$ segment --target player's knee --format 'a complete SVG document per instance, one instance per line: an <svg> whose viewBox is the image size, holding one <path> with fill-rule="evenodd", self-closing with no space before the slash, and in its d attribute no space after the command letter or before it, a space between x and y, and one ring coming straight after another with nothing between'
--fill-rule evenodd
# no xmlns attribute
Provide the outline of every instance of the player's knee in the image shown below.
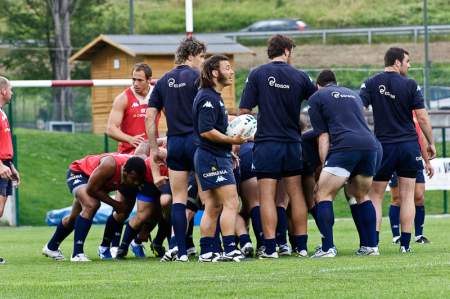
<svg viewBox="0 0 450 299"><path fill-rule="evenodd" d="M99 201L92 200L90 201L86 201L86 202L82 204L83 213L86 213L93 216L100 207L100 205L101 205Z"/></svg>
<svg viewBox="0 0 450 299"><path fill-rule="evenodd" d="M422 193L418 194L415 194L414 201L415 201L415 205L418 206L423 206L424 204L424 194Z"/></svg>

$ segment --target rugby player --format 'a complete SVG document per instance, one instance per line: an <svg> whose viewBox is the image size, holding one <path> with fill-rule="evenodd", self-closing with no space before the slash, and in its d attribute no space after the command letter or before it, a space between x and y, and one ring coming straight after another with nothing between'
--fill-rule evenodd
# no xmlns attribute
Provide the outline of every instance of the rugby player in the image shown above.
<svg viewBox="0 0 450 299"><path fill-rule="evenodd" d="M149 65L142 63L138 63L134 65L131 73L132 77L132 86L127 88L115 98L110 112L106 129L106 134L110 137L119 142L117 152L127 154L133 154L138 146L144 141L148 139L145 126L145 115L150 94L151 88L152 70ZM128 215L120 215L121 217L116 213L112 213L108 218L105 225L105 233L101 244L98 251L99 256L103 259L111 258L111 253L114 257L119 245L122 230L122 226ZM143 246L132 241L133 249L137 256L145 257ZM111 234L107 230L114 230L114 238L110 240L106 237ZM160 113L155 120L157 127ZM121 197L120 192L116 196Z"/></svg>
<svg viewBox="0 0 450 299"><path fill-rule="evenodd" d="M149 139L151 150L156 162L162 162L156 140L156 133L155 120L159 112L163 109L166 116L168 129L167 153L167 163L169 170L169 178L172 194L172 200L171 219L177 245L177 256L179 261L188 261L187 252L185 241L187 228L186 207L188 191L189 172L194 170L193 159L197 143L194 139L192 113L192 105L198 90L199 69L204 60L206 47L203 43L195 39L187 38L181 42L175 54L177 66L172 70L159 79L150 97L146 117L147 132Z"/></svg>
<svg viewBox="0 0 450 299"><path fill-rule="evenodd" d="M306 73L296 69L290 65L291 57L295 44L290 38L282 35L275 35L269 39L267 53L271 62L258 67L250 72L243 91L240 104L240 114L249 114L254 107L258 106L258 121L253 152L253 164L258 182L258 190L265 250L259 258L279 258L276 249L276 239L277 211L275 203L277 180L281 179L289 196L293 223L293 233L298 249L307 250L307 209L301 184L302 159L301 152L301 136L298 120L300 115L301 101L308 98L315 92L316 88Z"/></svg>
<svg viewBox="0 0 450 299"><path fill-rule="evenodd" d="M337 86L335 74L329 70L323 70L317 78L317 85L319 89L308 101L310 107L308 111L314 131L319 132L319 154L323 167L317 185L316 200L317 223L322 236L322 247L318 249L312 257L317 258L335 257L337 253L334 246L333 237L334 214L332 202L338 190L343 187L346 181L350 178L354 188L352 193L359 205L363 214L363 228L368 238L367 255L379 255L376 239L376 218L374 206L366 196L372 183L372 178L375 174L377 157L377 143L365 120L363 103L358 95L349 89Z"/></svg>
<svg viewBox="0 0 450 299"><path fill-rule="evenodd" d="M416 212L414 220L415 232L415 242L421 244L431 243L423 234L423 229L425 217L425 208L424 204L425 196L425 179L423 170L419 170L417 173L416 178L414 194L414 199ZM389 185L391 189L391 203L389 211L389 218L391 226L391 230L393 235L393 244L400 244L400 233L399 229L400 221L399 219L400 215L400 206L398 186L398 176L394 173L390 181ZM422 132L417 122L415 117L413 117L415 125L422 158L424 162L425 171L430 178L434 175L434 170L428 158L428 156L424 142Z"/></svg>
<svg viewBox="0 0 450 299"><path fill-rule="evenodd" d="M366 106L372 105L374 124L374 129L377 139L381 142L383 150L383 157L380 168L375 177L369 195L375 206L377 214L377 232L380 230L382 215L382 202L387 185L393 173L397 173L399 181L400 215L401 230L400 247L400 253L411 252L410 244L412 225L415 213L414 198L415 181L418 169L422 171L423 167L418 140L418 136L415 129L412 112L415 112L419 125L428 143L427 150L429 159L433 159L436 154L432 130L427 112L424 105L424 100L420 88L414 80L406 77L410 64L409 54L405 49L393 47L387 50L384 57L385 67L384 71L366 80L361 87L360 94Z"/></svg>
<svg viewBox="0 0 450 299"><path fill-rule="evenodd" d="M64 260L64 257L59 248L60 243L75 229L74 248L71 261L76 262L87 262L91 260L84 254L84 242L92 224L92 220L102 201L113 207L116 212L121 213L125 213L131 211L134 201L138 188L144 181L147 169L143 158L120 154L104 154L87 156L71 163L67 172L67 182L70 192L73 194L74 198L71 214L63 218L49 242L43 248L43 254L56 260ZM118 190L124 195L125 201L114 200L107 193Z"/></svg>
<svg viewBox="0 0 450 299"><path fill-rule="evenodd" d="M200 81L200 89L193 103L194 131L200 143L195 153L194 162L200 197L205 206L205 210L201 222L200 229L201 237L200 241L201 253L198 261L205 262L213 262L219 259L213 248L217 222L220 216L220 226L222 233L224 252L222 259L226 261L234 261L238 262L244 258L241 252L236 249L235 234L235 226L239 205L236 183L233 171L233 164L231 152L232 144L242 144L247 140L239 134L233 137L225 135L228 124L227 112L221 94L224 87L232 85L234 73L227 56L216 55L207 59L202 66Z"/></svg>
<svg viewBox="0 0 450 299"><path fill-rule="evenodd" d="M3 109L4 105L10 103L13 94L11 85L8 79L0 76L0 217L2 216L7 199L8 196L12 194L13 180L17 185L20 184L20 177L19 173L13 164L12 161L14 153L13 150L13 146L11 136L11 132L7 116ZM7 263L4 258L0 257L0 264Z"/></svg>

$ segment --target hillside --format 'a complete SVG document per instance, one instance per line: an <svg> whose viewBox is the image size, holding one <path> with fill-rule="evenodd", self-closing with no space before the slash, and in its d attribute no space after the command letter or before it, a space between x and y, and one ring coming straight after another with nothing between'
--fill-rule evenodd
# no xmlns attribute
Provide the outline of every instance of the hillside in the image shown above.
<svg viewBox="0 0 450 299"><path fill-rule="evenodd" d="M211 1L206 0L194 0L194 30L198 32L210 32L238 30L258 20L272 18L299 18L303 20L313 28L331 28L373 26L387 26L415 24L421 24L423 19L422 1L408 0L379 0L375 1L357 0L220 0ZM174 0L144 1L135 1L136 22L136 33L147 33L184 32L184 0ZM449 22L450 5L447 0L428 1L429 13L429 20L431 24L440 24ZM128 14L128 1L108 0L114 7L115 12L122 14Z"/></svg>

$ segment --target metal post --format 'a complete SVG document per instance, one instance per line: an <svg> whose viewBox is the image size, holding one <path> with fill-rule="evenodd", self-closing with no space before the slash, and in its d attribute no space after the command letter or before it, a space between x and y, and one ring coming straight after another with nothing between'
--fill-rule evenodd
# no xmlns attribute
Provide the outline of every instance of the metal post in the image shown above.
<svg viewBox="0 0 450 299"><path fill-rule="evenodd" d="M442 157L445 158L446 156L446 128L442 128L442 140L443 144L442 149ZM444 190L443 193L443 213L446 214L448 213L448 197L447 190Z"/></svg>
<svg viewBox="0 0 450 299"><path fill-rule="evenodd" d="M323 31L322 34L322 42L325 46L326 42L326 31Z"/></svg>
<svg viewBox="0 0 450 299"><path fill-rule="evenodd" d="M129 3L129 28L130 34L133 35L134 33L134 0L130 0Z"/></svg>
<svg viewBox="0 0 450 299"><path fill-rule="evenodd" d="M372 31L370 30L368 30L368 45L371 45L372 41Z"/></svg>
<svg viewBox="0 0 450 299"><path fill-rule="evenodd" d="M414 31L414 43L417 43L418 39L418 30L416 29L412 30Z"/></svg>
<svg viewBox="0 0 450 299"><path fill-rule="evenodd" d="M429 85L429 53L429 45L428 24L427 4L427 0L424 0L423 11L424 9L424 40L425 60L424 65L425 69L424 70L424 96L426 103L427 107L430 108L430 104Z"/></svg>
<svg viewBox="0 0 450 299"><path fill-rule="evenodd" d="M13 164L14 164L17 169L18 167L18 156L17 143L16 136L14 133L14 121L15 123L14 115L13 111L14 111L13 107L15 100L16 99L15 94L13 94L10 102L8 108L8 120L10 128L11 138L12 136L13 150L14 153L13 158ZM19 192L17 188L14 193L15 195L16 221L16 226L19 226Z"/></svg>
<svg viewBox="0 0 450 299"><path fill-rule="evenodd" d="M104 137L104 152L107 153L109 152L109 139L107 134L105 132Z"/></svg>

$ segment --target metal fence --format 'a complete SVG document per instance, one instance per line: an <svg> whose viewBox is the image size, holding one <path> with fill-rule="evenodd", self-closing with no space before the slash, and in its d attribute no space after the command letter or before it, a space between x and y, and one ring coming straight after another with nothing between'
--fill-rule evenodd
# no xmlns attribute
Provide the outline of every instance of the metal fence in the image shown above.
<svg viewBox="0 0 450 299"><path fill-rule="evenodd" d="M275 31L253 32L235 32L225 33L225 36L232 38L235 42L238 38L257 39L263 39L271 36L275 34L282 34L294 37L310 37L321 38L323 44L327 44L327 39L331 37L367 37L368 44L371 44L374 36L411 36L414 42L417 42L419 38L424 35L424 27L419 25L415 26L382 27L353 28L333 29L315 29L300 31ZM435 35L450 34L450 25L429 25L428 30L429 34Z"/></svg>

